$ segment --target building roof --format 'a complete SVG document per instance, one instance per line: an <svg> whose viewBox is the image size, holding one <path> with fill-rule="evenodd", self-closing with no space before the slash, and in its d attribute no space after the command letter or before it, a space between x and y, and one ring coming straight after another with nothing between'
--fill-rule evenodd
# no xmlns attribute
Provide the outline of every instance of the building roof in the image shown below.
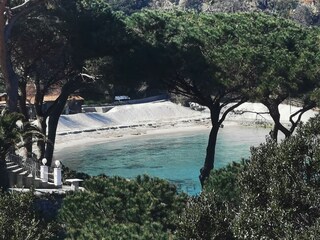
<svg viewBox="0 0 320 240"><path fill-rule="evenodd" d="M68 97L68 98L69 101L73 100L78 101L82 101L85 99L78 95L72 95Z"/></svg>
<svg viewBox="0 0 320 240"><path fill-rule="evenodd" d="M55 94L53 95L45 95L44 98L44 100L42 101L47 102L54 102L59 96L59 94ZM85 99L78 95L72 95L68 97L68 101L74 100L75 101L82 101ZM30 102L32 104L36 103L35 102L35 96L34 96L30 98L29 97L28 102Z"/></svg>
<svg viewBox="0 0 320 240"><path fill-rule="evenodd" d="M57 86L54 86L47 95L44 96L44 102L52 102L56 100L59 96L61 92L61 87ZM36 89L34 84L33 83L29 83L28 85L27 83L27 102L33 104L34 104L35 100ZM84 100L81 96L77 95L72 95L68 97L69 102L70 101L73 100L78 101L82 101Z"/></svg>

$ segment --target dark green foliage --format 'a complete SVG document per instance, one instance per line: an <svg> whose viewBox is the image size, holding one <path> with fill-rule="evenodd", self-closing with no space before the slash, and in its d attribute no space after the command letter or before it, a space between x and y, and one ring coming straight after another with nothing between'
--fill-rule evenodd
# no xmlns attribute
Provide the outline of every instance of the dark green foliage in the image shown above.
<svg viewBox="0 0 320 240"><path fill-rule="evenodd" d="M34 198L34 208L37 214L37 216L46 222L55 222L57 218L59 209L61 208L61 205L65 196L65 194L47 193L49 194L36 195Z"/></svg>
<svg viewBox="0 0 320 240"><path fill-rule="evenodd" d="M69 40L73 48L74 60L79 62L82 68L84 61L93 58L104 57L118 52L122 47L125 48L126 41L126 37L124 29L125 27L122 21L123 15L113 12L108 4L103 0L89 1L91 0L77 0L75 1L66 1L60 6L65 10L61 12L61 18L68 23L70 33L72 36Z"/></svg>
<svg viewBox="0 0 320 240"><path fill-rule="evenodd" d="M178 231L180 239L300 239L318 239L320 218L320 166L319 162L320 156L320 116L316 116L303 126L299 126L295 135L279 143L269 139L258 147L252 149L252 155L248 162L231 165L224 169L213 171L201 195L189 201L180 222Z"/></svg>
<svg viewBox="0 0 320 240"><path fill-rule="evenodd" d="M198 197L190 198L183 214L181 215L180 220L179 227L177 232L178 238L183 240L186 239L204 240L217 239L233 239L233 234L230 225L231 222L234 217L234 213L232 207L229 202L225 201L221 201L221 197L214 192L204 192Z"/></svg>
<svg viewBox="0 0 320 240"><path fill-rule="evenodd" d="M211 171L210 176L205 183L204 188L200 196L190 198L184 212L181 217L178 232L179 239L234 239L230 223L232 222L239 204L240 196L240 192L237 179L239 175L244 168L246 162L240 163L233 163L224 168Z"/></svg>
<svg viewBox="0 0 320 240"><path fill-rule="evenodd" d="M256 239L301 239L308 236L306 239L314 239L319 223L320 211L320 180L319 182L320 166L319 162L320 156L320 146L319 137L320 117L318 116L308 122L305 126L298 129L296 135L278 144L270 140L263 144L259 147L252 150L252 154L251 161L246 170L242 172L240 179L241 199L240 210L233 224L234 232L239 238Z"/></svg>
<svg viewBox="0 0 320 240"><path fill-rule="evenodd" d="M170 90L189 97L194 101L207 107L212 111L215 105L228 104L231 98L233 103L248 100L263 103L268 109L275 123L274 138L278 137L276 132L281 131L287 136L291 135L299 120L299 116L316 104L311 98L314 89L318 88L319 56L318 31L314 29L308 29L286 19L259 13L217 14L210 14L176 11L167 12L153 11L145 11L131 15L127 20L127 25L137 35L150 44L153 48L145 48L145 53L152 57L145 56L148 61L143 65L157 73L152 79L157 83L161 82ZM290 97L298 98L303 100L304 108L302 112L297 112L298 116L290 128L281 124L278 109L279 104ZM218 108L212 116L217 116ZM214 127L219 123L213 122Z"/></svg>
<svg viewBox="0 0 320 240"><path fill-rule="evenodd" d="M141 65L139 65L139 70L135 69L138 66L130 64L130 57L133 53L135 45L140 44L127 33L126 27L124 21L125 17L123 13L113 11L107 2L103 0L92 1L88 0L78 0L73 2L66 1L64 6L69 15L63 16L69 24L73 36L70 40L75 60L80 66L85 68L88 73L97 76L95 80L95 84L89 88L83 88L81 91L86 100L113 102L115 95L128 95L135 98L141 85L141 80L136 71L141 71ZM115 6L123 5L123 1L112 1ZM104 98L109 96L109 99Z"/></svg>
<svg viewBox="0 0 320 240"><path fill-rule="evenodd" d="M64 201L60 214L60 219L65 225L68 238L75 239L142 239L167 239L175 231L177 223L177 216L180 214L185 203L185 194L177 194L175 187L167 182L162 180L145 176L132 180L116 177L110 178L102 176L92 178L84 183L86 191L67 196Z"/></svg>
<svg viewBox="0 0 320 240"><path fill-rule="evenodd" d="M225 201L233 203L237 205L240 199L240 192L238 184L238 177L239 173L241 173L244 168L246 163L243 159L241 163L236 163L234 162L221 169L215 169L210 173L210 177L205 183L204 187L203 192L209 193L213 191L216 193L216 197L220 199L223 203Z"/></svg>
<svg viewBox="0 0 320 240"><path fill-rule="evenodd" d="M227 14L210 14L174 11L168 12L144 11L133 15L125 21L130 29L153 47L153 51L146 48L145 54L157 54L149 59L148 65L154 64L154 71L159 71L156 77L160 79L170 86L184 89L186 95L196 95L187 87L189 82L182 80L185 78L192 82L192 86L198 90L202 95L211 94L216 96L219 90L223 91L241 84L252 89L253 85L259 89L255 90L260 94L267 92L273 92L277 94L279 90L285 93L297 94L297 90L309 90L314 85L315 77L318 68L316 64L319 60L317 54L311 55L318 51L317 30L306 29L292 22L285 19L264 14L251 13ZM174 86L170 81L174 82L179 87Z"/></svg>
<svg viewBox="0 0 320 240"><path fill-rule="evenodd" d="M11 113L4 111L3 111L0 116L0 160L4 162L6 154L11 150L15 149L16 148L18 143L21 143L21 138L23 134L23 129L21 125L21 128L16 125L19 120L22 126L23 115L16 113Z"/></svg>
<svg viewBox="0 0 320 240"><path fill-rule="evenodd" d="M0 239L4 239L8 240L12 239L16 240L21 239L35 240L54 239L58 239L61 229L55 221L48 222L44 220L34 207L35 199L34 193L30 192L31 193L23 193L1 194L0 197Z"/></svg>

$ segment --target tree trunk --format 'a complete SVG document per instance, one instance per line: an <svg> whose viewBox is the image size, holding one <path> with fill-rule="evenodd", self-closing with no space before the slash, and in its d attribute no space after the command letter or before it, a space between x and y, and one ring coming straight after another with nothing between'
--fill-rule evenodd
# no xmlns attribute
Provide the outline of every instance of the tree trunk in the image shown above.
<svg viewBox="0 0 320 240"><path fill-rule="evenodd" d="M18 87L19 81L19 79L15 72L14 72L12 64L10 57L10 56L7 52L7 58L6 56L7 65L6 63L8 75L8 81L6 89L8 96L8 103L7 103L9 111L12 112L17 112L18 110L18 91L19 85Z"/></svg>
<svg viewBox="0 0 320 240"><path fill-rule="evenodd" d="M268 108L270 115L272 118L274 122L274 126L272 131L270 133L270 137L275 141L279 140L278 139L278 136L279 130L284 134L286 138L290 137L291 133L288 129L283 126L280 121L280 113L278 108L279 104L266 104L264 105Z"/></svg>
<svg viewBox="0 0 320 240"><path fill-rule="evenodd" d="M19 103L20 112L24 115L25 119L25 120L29 121L29 115L27 106L26 102L27 102L26 83L27 82L20 82L20 86L19 88L20 90Z"/></svg>
<svg viewBox="0 0 320 240"><path fill-rule="evenodd" d="M218 104L214 104L210 109L210 111L212 126L210 133L206 152L206 156L205 160L204 165L201 169L199 178L202 186L203 188L205 180L209 177L210 173L210 171L214 168L215 154L216 145L218 132L220 127L219 119L220 111L220 105Z"/></svg>
<svg viewBox="0 0 320 240"><path fill-rule="evenodd" d="M11 28L7 28L6 21L7 23L7 19L5 16L7 9L7 2L7 0L0 1L0 62L1 70L4 80L6 86L7 98L7 105L10 112L17 112L18 108L18 77L14 72L11 60L11 56L8 50L7 42L9 39Z"/></svg>
<svg viewBox="0 0 320 240"><path fill-rule="evenodd" d="M2 156L0 160L0 187L2 191L2 192L7 190L9 187L9 178L6 165L5 156Z"/></svg>
<svg viewBox="0 0 320 240"><path fill-rule="evenodd" d="M48 129L48 140L46 144L45 153L45 157L47 160L47 165L50 166L51 166L53 157L54 149L56 134L57 127L60 115L59 115L54 114L49 116Z"/></svg>
<svg viewBox="0 0 320 240"><path fill-rule="evenodd" d="M37 121L39 122L41 130L40 128L40 130L44 137L45 135L46 137L47 126L46 121L47 117L37 116ZM44 158L45 154L45 141L42 139L40 139L37 143L39 154L38 159L40 160Z"/></svg>
<svg viewBox="0 0 320 240"><path fill-rule="evenodd" d="M272 129L269 133L269 134L272 140L273 139L275 141L277 141L278 137L278 134L279 130L277 126L278 125L274 123L274 125Z"/></svg>
<svg viewBox="0 0 320 240"><path fill-rule="evenodd" d="M29 116L28 109L26 103L27 99L26 94L26 83L25 81L20 83L20 90L21 94L19 97L19 107L20 111L24 116L24 123L29 123ZM24 138L25 147L27 152L28 157L32 155L32 137L30 136L28 136Z"/></svg>
<svg viewBox="0 0 320 240"><path fill-rule="evenodd" d="M47 165L51 167L53 156L54 148L56 136L56 132L58 124L59 118L63 111L68 98L70 92L69 91L65 91L62 89L61 93L58 99L58 101L56 105L52 111L49 116L48 129L48 141L46 145L45 153L45 157L47 160Z"/></svg>

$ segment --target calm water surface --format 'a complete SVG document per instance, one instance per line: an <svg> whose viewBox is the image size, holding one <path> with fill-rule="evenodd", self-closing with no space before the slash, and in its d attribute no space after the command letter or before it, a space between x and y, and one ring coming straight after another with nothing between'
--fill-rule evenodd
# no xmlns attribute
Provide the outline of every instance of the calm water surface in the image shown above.
<svg viewBox="0 0 320 240"><path fill-rule="evenodd" d="M209 131L205 131L188 133L177 133L168 135L148 136L144 136L87 146L82 145L72 148L66 148L56 153L56 158L62 159L63 164L75 170L84 172L91 175L105 174L110 176L117 175L128 178L132 178L142 174L146 174L166 179L174 183L182 190L192 194L197 194L200 190L200 186L198 178L199 172L204 160L206 146L208 139ZM251 146L256 146L265 141L266 134L270 131L269 129L250 127L229 126L221 129L218 138L216 153L215 168L220 168L233 161L238 161L249 156Z"/></svg>

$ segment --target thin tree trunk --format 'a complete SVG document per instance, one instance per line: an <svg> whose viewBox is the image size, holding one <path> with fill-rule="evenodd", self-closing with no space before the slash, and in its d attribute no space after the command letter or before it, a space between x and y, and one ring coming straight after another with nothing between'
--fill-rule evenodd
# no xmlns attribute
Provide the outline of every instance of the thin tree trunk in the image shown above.
<svg viewBox="0 0 320 240"><path fill-rule="evenodd" d="M19 105L20 111L24 116L24 123L29 123L29 115L26 103L27 98L26 95L26 82L22 82L21 84L20 82L20 90L21 94L19 98ZM27 157L31 156L32 154L32 136L28 136L24 138L25 147L27 152Z"/></svg>
<svg viewBox="0 0 320 240"><path fill-rule="evenodd" d="M275 105L271 104L269 106L269 104L265 106L268 108L270 115L272 118L274 122L274 126L272 131L270 133L270 137L275 141L279 140L278 139L278 136L279 130L284 134L286 138L287 138L291 136L291 132L281 124L280 119L280 113L278 108L278 104Z"/></svg>
<svg viewBox="0 0 320 240"><path fill-rule="evenodd" d="M210 133L206 152L206 156L205 160L204 165L201 169L199 178L202 186L203 188L205 180L209 177L210 173L210 171L214 168L215 154L216 145L218 132L220 127L219 118L220 112L220 108L219 104L216 104L210 108L210 110L212 126Z"/></svg>
<svg viewBox="0 0 320 240"><path fill-rule="evenodd" d="M7 190L9 187L9 178L7 169L6 165L5 158L3 155L0 160L0 187L2 191L2 192Z"/></svg>
<svg viewBox="0 0 320 240"><path fill-rule="evenodd" d="M37 143L39 154L38 159L40 160L44 158L45 154L45 145L46 145L44 140L42 139L37 142ZM46 136L47 126L46 121L46 117L43 117L37 116L37 119L40 124L41 132L44 135L42 136Z"/></svg>
<svg viewBox="0 0 320 240"><path fill-rule="evenodd" d="M275 123L272 129L269 134L272 140L277 141L278 137L278 134L279 130L276 124Z"/></svg>
<svg viewBox="0 0 320 240"><path fill-rule="evenodd" d="M19 85L18 87L19 81L19 79L16 73L14 72L12 64L10 57L10 55L7 51L7 55L6 60L7 62L6 67L7 65L8 80L7 88L8 100L8 108L10 112L17 112L18 110L18 91Z"/></svg>
<svg viewBox="0 0 320 240"><path fill-rule="evenodd" d="M54 114L54 115L49 116L48 129L48 140L46 144L45 153L45 157L47 160L47 165L50 166L51 166L53 157L55 142L56 136L56 132L59 119L60 115L58 115Z"/></svg>
<svg viewBox="0 0 320 240"><path fill-rule="evenodd" d="M6 85L7 99L7 104L9 112L17 112L18 108L18 77L15 73L12 66L11 57L10 53L8 49L7 42L9 39L11 28L7 28L6 22L8 18L4 17L7 10L7 0L2 0L0 3L0 65L2 74Z"/></svg>
<svg viewBox="0 0 320 240"><path fill-rule="evenodd" d="M19 90L20 88L20 93L21 93L19 97L19 105L20 111L24 116L27 121L29 121L29 115L26 102L27 102L26 84L25 82L21 82L20 85Z"/></svg>
<svg viewBox="0 0 320 240"><path fill-rule="evenodd" d="M64 91L64 89L62 89L61 93L58 99L58 101L52 112L51 112L49 116L48 129L48 141L46 145L45 153L45 157L47 160L48 167L52 164L53 155L56 136L56 132L58 124L59 118L63 111L69 95L69 91Z"/></svg>

